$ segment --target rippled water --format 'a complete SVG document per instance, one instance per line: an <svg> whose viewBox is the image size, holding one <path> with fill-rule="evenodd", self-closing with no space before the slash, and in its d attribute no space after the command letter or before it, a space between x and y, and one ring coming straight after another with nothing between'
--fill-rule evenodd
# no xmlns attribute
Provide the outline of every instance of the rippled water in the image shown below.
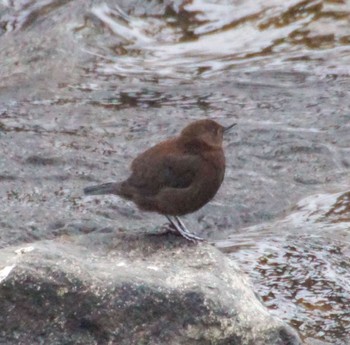
<svg viewBox="0 0 350 345"><path fill-rule="evenodd" d="M350 205L349 201L350 161L350 3L346 1L247 0L233 1L107 1L1 0L0 6L0 146L1 246L64 235L72 235L118 227L130 230L145 229L159 225L161 217L140 213L122 200L114 198L95 199L81 197L81 189L93 181L107 181L125 176L130 159L146 147L178 131L189 121L209 116L223 123L239 122L236 130L226 141L227 171L224 185L212 203L186 219L191 228L216 241L217 246L237 260L252 278L259 293L273 312L297 328L307 344L350 344Z"/></svg>
<svg viewBox="0 0 350 345"><path fill-rule="evenodd" d="M350 32L349 21L349 4L338 2L326 1L210 1L197 0L185 2L178 5L167 6L163 16L137 16L133 14L128 15L120 7L110 7L104 4L92 8L92 14L96 17L114 34L121 40L120 44L109 48L119 53L118 48L122 47L122 54L104 54L105 61L101 62L98 67L99 73L127 76L142 74L142 77L165 77L187 79L199 76L206 78L221 71L235 67L243 68L249 70L269 67L278 68L287 66L301 70L313 69L322 73L339 69L348 73ZM336 65L330 60L336 57ZM317 64L306 63L317 60Z"/></svg>
<svg viewBox="0 0 350 345"><path fill-rule="evenodd" d="M350 295L350 282L349 275L350 263L348 259L350 252L350 192L331 194L320 194L311 196L299 202L293 211L284 218L273 223L255 226L245 229L240 233L218 243L219 247L241 262L247 272L257 284L259 294L275 314L287 320L304 334L311 334L332 344L347 344L350 331L350 310L348 306Z"/></svg>

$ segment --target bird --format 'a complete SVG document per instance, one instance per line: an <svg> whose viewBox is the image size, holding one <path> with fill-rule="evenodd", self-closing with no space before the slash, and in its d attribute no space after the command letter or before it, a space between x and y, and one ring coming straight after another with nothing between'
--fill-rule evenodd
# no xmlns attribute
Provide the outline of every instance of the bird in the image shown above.
<svg viewBox="0 0 350 345"><path fill-rule="evenodd" d="M205 239L190 232L179 217L196 211L205 205L215 196L223 181L225 172L225 157L223 147L223 140L224 134L237 124L235 123L225 127L211 119L203 119L192 122L183 129L179 135L158 143L137 156L132 162L130 175L126 180L119 182L112 182L84 188L84 194L89 195L96 195L113 194L134 202L143 211L155 212L165 216L169 222L167 229L177 233L190 241L197 242Z"/></svg>

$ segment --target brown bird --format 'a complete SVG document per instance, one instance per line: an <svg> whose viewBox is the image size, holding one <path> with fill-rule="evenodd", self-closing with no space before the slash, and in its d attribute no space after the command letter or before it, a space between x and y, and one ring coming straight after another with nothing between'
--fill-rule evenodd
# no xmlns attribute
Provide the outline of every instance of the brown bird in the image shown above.
<svg viewBox="0 0 350 345"><path fill-rule="evenodd" d="M186 214L191 213L199 209L207 203L214 197L223 181L225 170L225 158L222 146L224 133L237 124L224 127L212 120L207 119L193 122L183 129L179 136L164 141L154 146L142 153L131 163L132 175L123 182L109 183L85 188L84 193L89 195L114 194L133 201L141 210L156 212L166 216L170 223L169 230L176 231L188 240L196 241L203 239L189 232L179 217Z"/></svg>

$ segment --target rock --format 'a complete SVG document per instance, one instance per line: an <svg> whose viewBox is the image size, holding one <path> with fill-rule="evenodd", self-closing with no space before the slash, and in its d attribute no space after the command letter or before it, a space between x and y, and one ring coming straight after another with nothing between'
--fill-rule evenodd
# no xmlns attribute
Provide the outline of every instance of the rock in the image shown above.
<svg viewBox="0 0 350 345"><path fill-rule="evenodd" d="M8 247L0 251L0 344L116 344L120 345L141 344L173 344L292 345L301 344L297 334L283 322L270 314L257 297L247 279L233 261L209 244L194 244L172 235L165 236L110 234L93 234L74 237L63 237L58 240L37 242L23 247Z"/></svg>
<svg viewBox="0 0 350 345"><path fill-rule="evenodd" d="M322 341L317 339L307 338L303 340L305 341L305 345L332 345L331 343Z"/></svg>

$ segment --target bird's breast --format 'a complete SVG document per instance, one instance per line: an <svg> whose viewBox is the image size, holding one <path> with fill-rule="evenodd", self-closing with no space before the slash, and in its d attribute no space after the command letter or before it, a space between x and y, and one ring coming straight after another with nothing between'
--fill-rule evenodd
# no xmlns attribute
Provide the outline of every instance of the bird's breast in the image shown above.
<svg viewBox="0 0 350 345"><path fill-rule="evenodd" d="M215 157L203 157L204 159L192 188L192 200L194 208L199 209L211 200L215 196L221 185L224 177L225 171L225 161L224 156L216 154Z"/></svg>

